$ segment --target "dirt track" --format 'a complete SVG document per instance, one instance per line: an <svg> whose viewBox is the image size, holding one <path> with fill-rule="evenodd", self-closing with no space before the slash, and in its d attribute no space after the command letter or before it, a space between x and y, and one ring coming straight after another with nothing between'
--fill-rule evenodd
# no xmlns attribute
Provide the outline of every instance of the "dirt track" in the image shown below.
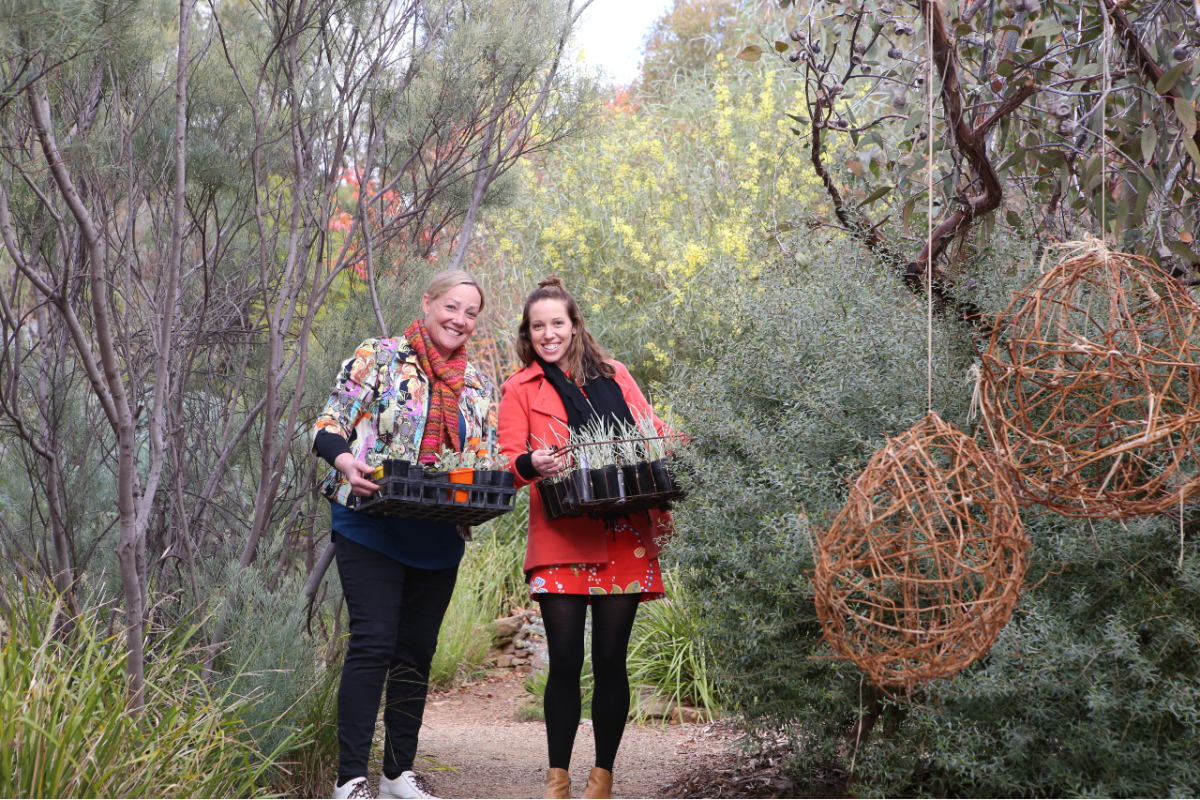
<svg viewBox="0 0 1200 800"><path fill-rule="evenodd" d="M431 695L425 717L416 769L430 781L437 796L445 798L542 798L547 765L545 723L516 721L517 709L530 702L517 675L473 685L447 694ZM614 796L619 797L664 797L665 788L680 776L730 752L730 736L720 725L631 726L626 729L614 771ZM594 754L591 726L586 722L579 727L571 768L573 797L582 793Z"/></svg>

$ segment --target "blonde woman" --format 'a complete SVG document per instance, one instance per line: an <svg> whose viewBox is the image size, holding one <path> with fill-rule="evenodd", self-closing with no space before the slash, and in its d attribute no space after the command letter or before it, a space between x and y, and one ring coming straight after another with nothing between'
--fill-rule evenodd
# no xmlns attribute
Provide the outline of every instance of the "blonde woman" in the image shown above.
<svg viewBox="0 0 1200 800"><path fill-rule="evenodd" d="M337 565L350 621L350 635L338 696L339 771L333 798L368 798L367 764L381 698L386 688L384 761L379 796L383 798L426 798L434 796L413 770L431 666L442 621L453 591L465 543L454 525L359 514L354 510L358 497L368 497L378 488L368 476L385 458L432 464L443 449L474 449L483 456L495 438L496 407L493 386L466 358L465 348L485 303L482 289L470 274L453 269L434 276L422 297L423 317L414 320L402 337L368 339L341 365L329 399L315 425L314 450L332 466L321 487L330 504Z"/></svg>

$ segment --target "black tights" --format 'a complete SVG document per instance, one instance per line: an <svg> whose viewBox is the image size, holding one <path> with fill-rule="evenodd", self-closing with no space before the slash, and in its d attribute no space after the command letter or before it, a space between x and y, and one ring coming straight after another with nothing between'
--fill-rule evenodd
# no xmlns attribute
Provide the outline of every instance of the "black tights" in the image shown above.
<svg viewBox="0 0 1200 800"><path fill-rule="evenodd" d="M543 593L537 595L546 631L550 667L544 701L550 768L569 769L572 750L581 715L580 679L584 658L584 629L588 600L592 601L592 655L594 682L592 713L597 767L612 771L629 710L630 690L626 665L628 645L640 598L638 594L593 596Z"/></svg>

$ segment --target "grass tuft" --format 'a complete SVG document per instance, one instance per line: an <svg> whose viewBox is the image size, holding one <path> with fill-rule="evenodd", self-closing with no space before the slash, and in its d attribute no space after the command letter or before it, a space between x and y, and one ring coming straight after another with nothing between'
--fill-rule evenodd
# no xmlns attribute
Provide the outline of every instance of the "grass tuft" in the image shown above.
<svg viewBox="0 0 1200 800"><path fill-rule="evenodd" d="M294 741L289 738L272 754L259 753L241 718L244 703L212 694L198 675L197 656L188 643L195 630L183 628L155 641L147 648L145 712L139 717L127 708L124 637L106 633L103 609L91 609L64 626L59 602L45 594L26 591L8 596L17 601L8 612L0 656L0 797L254 797L263 795L276 760Z"/></svg>

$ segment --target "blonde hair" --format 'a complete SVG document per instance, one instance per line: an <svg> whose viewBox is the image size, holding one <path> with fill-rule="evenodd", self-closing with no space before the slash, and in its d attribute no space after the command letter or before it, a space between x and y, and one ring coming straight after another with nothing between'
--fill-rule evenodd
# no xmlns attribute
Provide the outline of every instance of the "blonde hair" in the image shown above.
<svg viewBox="0 0 1200 800"><path fill-rule="evenodd" d="M563 303L575 331L561 362L575 383L581 386L588 380L598 377L612 378L616 375L613 366L605 361L610 356L587 330L580 308L574 298L565 288L561 279L554 274L539 282L538 288L531 293L525 303L518 333L517 350L518 357L526 366L534 362L535 352L530 335L530 309L536 303L543 300L556 300Z"/></svg>
<svg viewBox="0 0 1200 800"><path fill-rule="evenodd" d="M432 301L457 286L465 284L476 288L480 295L480 312L484 309L486 298L484 291L476 279L470 274L462 270L453 269L440 272L432 277L423 294Z"/></svg>

